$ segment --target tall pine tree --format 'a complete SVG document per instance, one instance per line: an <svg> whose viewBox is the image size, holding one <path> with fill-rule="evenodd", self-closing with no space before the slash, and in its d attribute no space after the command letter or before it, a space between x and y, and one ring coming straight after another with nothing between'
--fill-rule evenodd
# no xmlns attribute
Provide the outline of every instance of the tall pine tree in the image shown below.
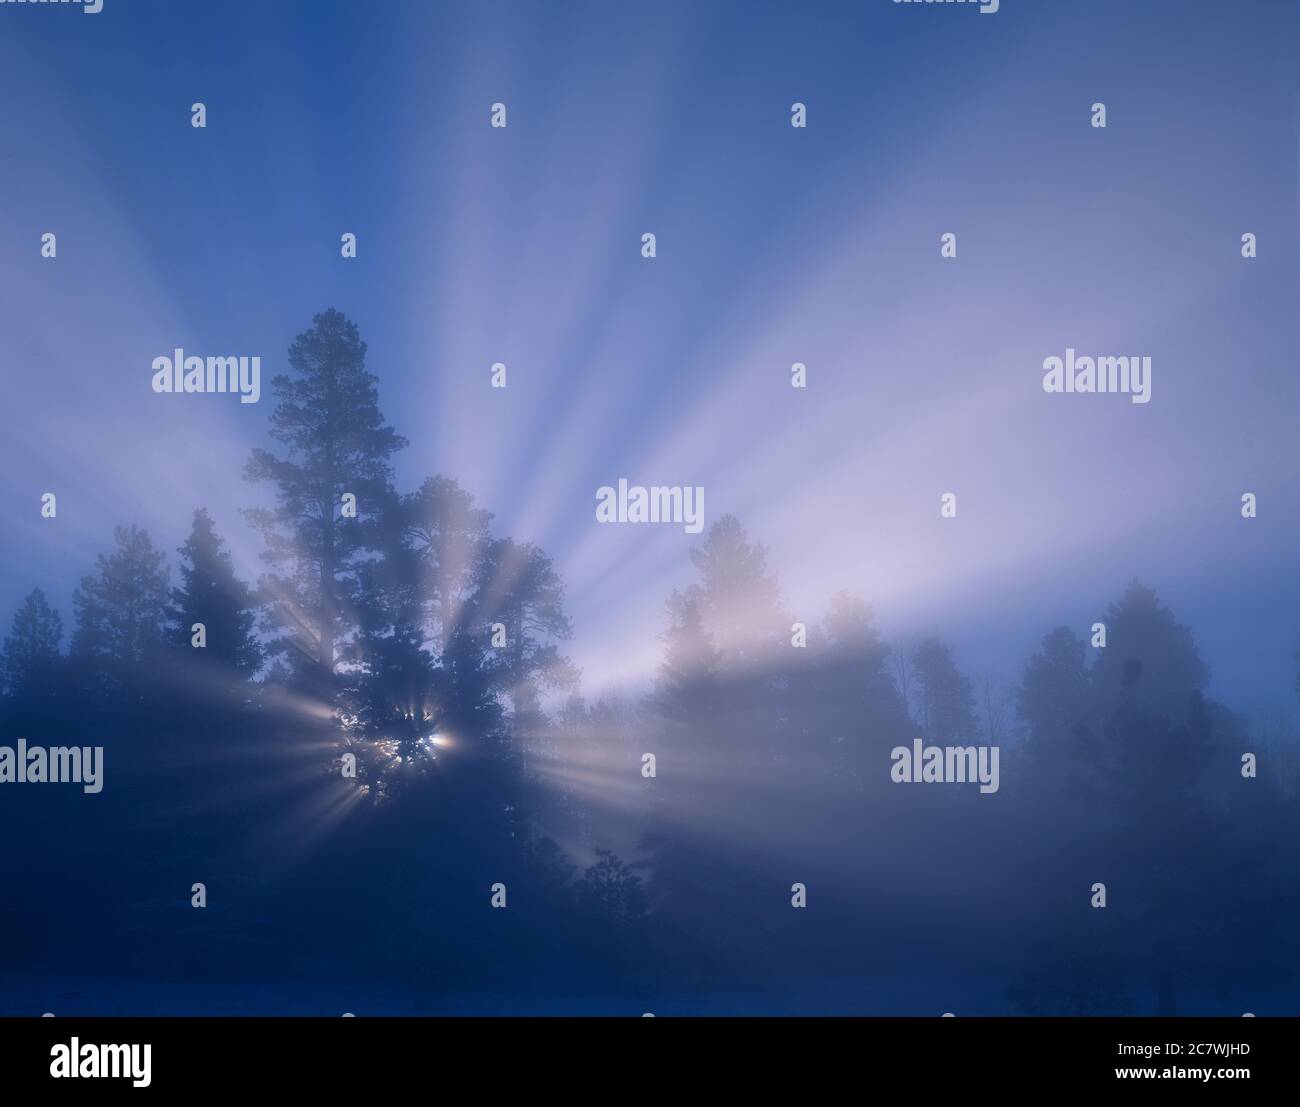
<svg viewBox="0 0 1300 1107"><path fill-rule="evenodd" d="M376 379L365 367L366 347L355 324L333 308L315 316L312 327L297 337L288 351L294 375L277 375L271 384L277 404L271 419L271 436L285 448L282 455L255 448L245 468L246 480L271 484L277 505L245 513L266 541L263 557L273 569L261 582L270 598L269 624L278 634L276 649L287 652L299 667L330 684L343 645L355 627L359 568L374 543L373 524L393 499L391 456L407 443L385 423L378 406Z"/></svg>
<svg viewBox="0 0 1300 1107"><path fill-rule="evenodd" d="M52 728L63 707L71 706L72 697L64 695L66 667L60 649L63 632L62 620L58 612L51 607L41 589L34 589L26 598L14 617L10 633L5 639L0 654L0 686L6 694L5 711L9 725L19 730L39 723Z"/></svg>
<svg viewBox="0 0 1300 1107"><path fill-rule="evenodd" d="M247 585L236 577L231 557L206 508L195 511L190 535L178 551L180 555L181 587L172 591L173 638L184 651L192 647L195 624L203 624L205 640L204 651L195 651L196 657L230 679L249 680L261 666L263 653L255 634L255 601Z"/></svg>
<svg viewBox="0 0 1300 1107"><path fill-rule="evenodd" d="M955 665L949 647L936 636L928 636L916 648L912 661L917 690L918 724L923 737L928 741L943 745L960 744L974 740L978 732L972 683Z"/></svg>
<svg viewBox="0 0 1300 1107"><path fill-rule="evenodd" d="M168 597L168 572L163 553L155 549L146 531L136 525L115 528L115 552L97 557L95 575L84 577L73 598L76 623L71 646L71 659L78 665L84 682L91 688L106 688L134 695L144 686L149 663L157 657L164 641Z"/></svg>
<svg viewBox="0 0 1300 1107"><path fill-rule="evenodd" d="M30 592L15 615L10 632L0 652L0 678L5 692L12 696L22 695L52 680L61 660L60 645L63 633L63 624L59 613L50 606L42 590L38 588Z"/></svg>

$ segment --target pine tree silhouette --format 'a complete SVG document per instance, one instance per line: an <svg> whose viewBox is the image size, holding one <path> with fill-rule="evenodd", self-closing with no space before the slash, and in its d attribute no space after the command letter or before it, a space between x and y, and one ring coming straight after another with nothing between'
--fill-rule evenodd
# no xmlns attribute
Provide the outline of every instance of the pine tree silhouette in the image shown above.
<svg viewBox="0 0 1300 1107"><path fill-rule="evenodd" d="M227 679L241 681L250 679L262 665L263 650L255 635L256 604L249 588L236 577L231 558L208 512L201 508L195 511L190 535L179 549L181 586L172 592L172 638L187 658L192 647L194 624L204 624L206 644L203 650L194 650L193 659L210 666Z"/></svg>
<svg viewBox="0 0 1300 1107"><path fill-rule="evenodd" d="M160 655L164 644L169 594L165 554L155 549L146 531L135 525L115 528L116 551L97 557L95 575L84 577L73 598L75 624L70 656L87 688L124 693L135 701L152 679L148 666Z"/></svg>
<svg viewBox="0 0 1300 1107"><path fill-rule="evenodd" d="M357 570L375 541L374 522L393 498L391 458L407 442L385 423L378 407L377 380L365 367L366 347L355 324L333 308L315 316L312 327L295 338L288 355L295 375L277 375L271 384L277 403L271 418L271 436L285 448L283 456L254 448L244 471L247 480L272 484L277 506L246 510L246 517L262 533L266 546L263 557L273 570L262 579L262 589L269 599L267 627L277 633L274 650L287 653L299 670L320 681L322 693L330 696L341 644L356 628ZM355 496L356 518L344 517L344 495Z"/></svg>
<svg viewBox="0 0 1300 1107"><path fill-rule="evenodd" d="M49 604L42 590L38 588L28 594L14 617L10 633L5 639L0 655L0 679L7 694L17 697L36 691L41 685L50 683L62 659L60 648L63 632L62 617Z"/></svg>

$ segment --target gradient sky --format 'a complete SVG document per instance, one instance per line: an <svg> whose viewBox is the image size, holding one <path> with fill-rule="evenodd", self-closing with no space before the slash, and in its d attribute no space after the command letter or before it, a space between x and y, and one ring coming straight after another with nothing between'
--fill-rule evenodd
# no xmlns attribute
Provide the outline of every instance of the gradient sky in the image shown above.
<svg viewBox="0 0 1300 1107"><path fill-rule="evenodd" d="M0 447L0 625L32 586L44 587L71 623L70 591L121 522L141 522L172 553L200 504L211 509L247 577L258 573L258 541L237 514L261 495L240 476L250 446L265 440L272 376L314 313L334 305L359 323L387 417L412 442L397 466L405 490L437 471L457 477L496 516L495 531L543 545L565 576L587 690L646 681L660 655L664 596L692 578L683 528L596 525L595 489L617 481L705 486L707 522L730 510L768 547L794 614L812 622L840 587L872 602L887 635L936 628L953 642L964 667L1014 675L1043 632L1062 622L1082 633L1138 574L1194 629L1218 694L1238 709L1294 705L1294 653L1300 640L1297 330L1300 5L1281 0L1004 0L996 16L958 5L714 3L163 2L108 0L96 16L69 6L0 5L0 371L6 403ZM180 346L192 354L262 355L264 400L152 394L151 360ZM1043 394L1042 360L1071 346L1083 353L1152 356L1153 400ZM939 519L939 495L958 493L958 520ZM59 519L40 519L39 496L58 493ZM808 390L788 386L793 361L809 365ZM939 235L958 234L959 258L940 259ZM1239 518L1243 491L1259 496L1259 519ZM339 258L342 232L359 235L359 258ZM509 127L488 127L492 102L508 104ZM43 232L58 234L58 260L39 257ZM807 130L788 125L794 100L808 104ZM507 390L487 386L495 361L508 364ZM1245 231L1259 235L1259 258L1239 256ZM1092 102L1106 102L1109 127L1089 126ZM207 104L208 128L190 127L192 102ZM644 231L658 235L658 258L639 256Z"/></svg>

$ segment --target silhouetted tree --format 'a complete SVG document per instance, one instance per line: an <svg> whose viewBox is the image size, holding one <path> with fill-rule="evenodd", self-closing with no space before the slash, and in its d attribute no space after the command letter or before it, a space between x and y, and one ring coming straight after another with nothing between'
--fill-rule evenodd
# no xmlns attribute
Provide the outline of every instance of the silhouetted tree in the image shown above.
<svg viewBox="0 0 1300 1107"><path fill-rule="evenodd" d="M366 347L355 324L333 308L314 317L312 328L296 337L288 353L295 376L277 375L271 384L277 403L271 418L271 436L286 448L283 456L255 448L244 471L247 480L272 484L277 506L249 510L245 513L267 542L263 557L274 569L261 583L268 602L269 628L280 633L275 646L329 679L335 671L341 642L355 627L357 569L375 542L373 522L391 502L391 457L406 441L385 423L378 407L376 378L365 369ZM345 494L355 497L356 518L343 516Z"/></svg>
<svg viewBox="0 0 1300 1107"><path fill-rule="evenodd" d="M702 577L700 584L692 586L687 596L697 604L702 622L720 652L720 667L724 673L744 673L759 665L771 665L775 653L785 646L791 621L782 604L777 576L767 570L767 548L750 540L749 535L734 516L725 513L710 527L703 544L690 550L691 561Z"/></svg>
<svg viewBox="0 0 1300 1107"><path fill-rule="evenodd" d="M1071 778L1081 735L1092 720L1090 675L1086 665L1086 643L1067 627L1058 627L1044 637L1038 651L1030 657L1016 694L1017 713L1028 731L1021 759L1029 797L1054 804Z"/></svg>
<svg viewBox="0 0 1300 1107"><path fill-rule="evenodd" d="M467 625L464 633L478 642L489 641L484 632L493 624L502 624L508 637L505 647L488 649L484 655L484 667L491 688L511 700L515 727L540 723L540 696L545 689L573 687L577 676L570 662L560 653L559 642L571 637L571 625L563 609L566 589L550 558L533 543L518 543L506 537L490 542L483 562L481 579L469 606L474 616L472 633Z"/></svg>
<svg viewBox="0 0 1300 1107"><path fill-rule="evenodd" d="M38 588L29 593L14 617L9 635L5 638L0 657L0 678L5 692L11 696L28 694L43 685L52 684L62 659L60 648L63 632L62 620L58 612L50 606L42 590Z"/></svg>
<svg viewBox="0 0 1300 1107"><path fill-rule="evenodd" d="M547 687L572 687L575 675L569 662L559 652L558 643L572 633L563 609L564 587L550 560L539 548L489 534L490 513L474 506L472 497L451 478L435 477L426 480L417 493L394 500L381 519L383 559L360 575L367 622L380 629L405 624L421 628L435 664L445 672L446 712L465 737L502 736L498 729L506 703L512 707L511 728L515 734L538 734L543 728L541 693Z"/></svg>
<svg viewBox="0 0 1300 1107"><path fill-rule="evenodd" d="M960 743L972 739L977 732L973 689L970 680L956 668L949 647L936 637L930 635L919 644L913 656L913 663L918 715L917 721L924 739L941 744Z"/></svg>
<svg viewBox="0 0 1300 1107"><path fill-rule="evenodd" d="M647 915L648 901L640 878L633 869L608 850L597 848L598 861L587 868L574 887L580 909L596 911L618 924L627 925L640 921Z"/></svg>
<svg viewBox="0 0 1300 1107"><path fill-rule="evenodd" d="M254 632L256 617L254 598L246 585L236 577L230 556L206 509L198 509L194 515L191 533L179 550L182 585L172 593L173 639L183 652L192 649L193 624L203 623L207 645L191 659L212 665L220 675L237 680L249 680L262 665L263 652Z"/></svg>
<svg viewBox="0 0 1300 1107"><path fill-rule="evenodd" d="M1107 646L1100 650L1091 674L1100 715L1105 716L1124 702L1179 723L1188 718L1194 694L1203 692L1209 681L1209 670L1199 656L1190 629L1178 623L1170 611L1159 603L1155 591L1135 580L1129 584L1122 599L1107 608Z"/></svg>
<svg viewBox="0 0 1300 1107"><path fill-rule="evenodd" d="M358 677L351 703L356 715L356 729L365 736L388 741L392 746L391 753L409 764L431 759L433 752L431 741L443 720L446 699L445 680L434 664L432 654L424 648L419 629L401 625L389 634L365 638L365 665Z"/></svg>
<svg viewBox="0 0 1300 1107"><path fill-rule="evenodd" d="M0 655L0 687L5 691L4 714L10 727L19 732L43 724L47 732L58 732L63 713L71 708L72 697L67 694L68 666L59 649L64 628L59 613L49 605L43 592L35 588L26 598L14 616L10 633L5 639Z"/></svg>
<svg viewBox="0 0 1300 1107"><path fill-rule="evenodd" d="M400 589L402 599L426 629L436 657L444 651L453 633L459 629L485 633L488 628L471 625L478 616L471 600L482 588L488 568L486 564L491 538L488 530L492 513L474 506L473 497L452 478L437 476L426 479L417 492L402 497L394 514L400 533L397 541L387 547L394 564L388 579Z"/></svg>
<svg viewBox="0 0 1300 1107"><path fill-rule="evenodd" d="M1230 863L1229 828L1213 799L1239 774L1231 751L1240 741L1238 720L1200 692L1209 677L1190 632L1159 604L1153 591L1135 582L1107 612L1107 643L1090 672L1084 668L1084 643L1063 627L1051 633L1028 664L1018 701L1030 733L1021 804L1031 832L1021 838L1022 865L1033 880L1040 908L1026 924L1034 932L1038 963L1026 967L1012 994L1025 1009L1061 1013L1119 1013L1153 1004L1156 1014L1177 1014L1178 993L1192 981L1220 978L1232 946L1219 896L1238 861ZM1107 886L1106 908L1090 907L1090 890L1095 881ZM1071 978L1075 970L1094 974L1088 981Z"/></svg>
<svg viewBox="0 0 1300 1107"><path fill-rule="evenodd" d="M97 556L95 575L84 577L74 595L75 627L71 645L71 657L90 687L124 691L135 697L146 682L147 664L158 656L164 642L169 594L168 573L163 552L155 550L146 531L136 525L115 528L116 550L111 554Z"/></svg>
<svg viewBox="0 0 1300 1107"><path fill-rule="evenodd" d="M708 631L704 628L696 599L675 591L666 603L671 623L664 635L665 653L657 675L654 689L646 704L647 710L666 725L672 738L678 741L696 735L707 742L708 727L716 725L721 707L719 675L720 656Z"/></svg>
<svg viewBox="0 0 1300 1107"><path fill-rule="evenodd" d="M912 728L903 702L888 667L891 649L883 640L868 605L860 598L841 591L832 597L819 639L810 643L807 669L796 676L794 687L796 699L792 713L794 721L809 734L804 748L822 757L833 772L852 783L854 792L872 784L888 783L889 750L901 742L910 740Z"/></svg>

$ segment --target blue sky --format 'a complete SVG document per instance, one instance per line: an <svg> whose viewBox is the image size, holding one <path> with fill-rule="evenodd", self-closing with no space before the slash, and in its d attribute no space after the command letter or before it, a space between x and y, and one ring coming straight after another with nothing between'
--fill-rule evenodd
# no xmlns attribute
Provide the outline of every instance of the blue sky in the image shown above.
<svg viewBox="0 0 1300 1107"><path fill-rule="evenodd" d="M659 657L663 597L691 576L681 527L598 527L594 491L615 481L705 486L707 522L730 510L769 548L793 612L811 622L839 587L863 594L889 634L933 628L951 638L965 667L1014 673L1042 632L1064 621L1083 633L1134 574L1152 584L1196 634L1220 695L1235 706L1294 705L1292 656L1300 640L1297 449L1297 5L1286 3L1004 1L995 16L957 5L701 3L654 4L186 3L111 0L93 17L68 6L0 5L0 372L8 404L0 453L0 622L33 585L45 587L70 620L70 591L121 522L140 522L173 551L197 506L207 505L252 577L258 542L237 515L259 495L240 478L249 447L263 441L272 402L151 393L151 359L171 352L261 355L267 381L314 313L334 305L360 324L388 419L412 441L398 468L405 489L437 471L458 477L496 517L496 530L543 545L565 575L587 687L645 681ZM1153 400L1043 394L1041 361L1065 351L1153 357ZM958 493L958 519L939 519L940 493ZM788 387L793 361L810 367L806 392ZM59 494L58 520L38 516L43 491ZM489 365L507 363L509 388L488 387ZM1259 496L1259 519L1239 518L1243 491ZM358 234L359 258L339 258L342 232ZM939 258L941 233L958 234L958 259ZM58 233L58 259L39 257L43 232ZM508 128L488 127L494 101L508 104ZM1259 258L1239 256L1245 231L1259 235ZM806 130L788 125L794 100L808 106ZM1107 129L1089 127L1093 102L1107 104ZM207 129L190 127L192 102L207 104ZM658 257L639 256L643 232L657 234Z"/></svg>

